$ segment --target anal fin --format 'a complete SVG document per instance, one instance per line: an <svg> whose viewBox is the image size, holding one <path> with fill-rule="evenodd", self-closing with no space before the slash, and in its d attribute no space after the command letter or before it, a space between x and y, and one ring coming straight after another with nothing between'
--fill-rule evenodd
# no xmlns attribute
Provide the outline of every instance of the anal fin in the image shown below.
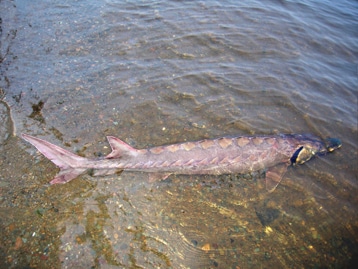
<svg viewBox="0 0 358 269"><path fill-rule="evenodd" d="M113 175L115 174L120 175L123 171L123 169L116 169L110 168L112 169L95 169L89 170L91 176L102 176Z"/></svg>
<svg viewBox="0 0 358 269"><path fill-rule="evenodd" d="M67 169L61 169L61 170L51 182L50 180L50 183L51 185L56 184L63 184L68 182L82 174L86 172L87 168L69 168Z"/></svg>

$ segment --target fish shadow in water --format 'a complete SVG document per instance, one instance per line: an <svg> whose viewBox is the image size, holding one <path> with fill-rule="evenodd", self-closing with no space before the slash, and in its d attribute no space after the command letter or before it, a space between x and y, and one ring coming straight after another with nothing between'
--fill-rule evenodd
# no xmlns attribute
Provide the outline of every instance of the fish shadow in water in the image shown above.
<svg viewBox="0 0 358 269"><path fill-rule="evenodd" d="M280 216L280 211L277 209L265 207L261 207L263 208L256 208L255 210L256 214L260 221L263 226L267 226L269 225Z"/></svg>

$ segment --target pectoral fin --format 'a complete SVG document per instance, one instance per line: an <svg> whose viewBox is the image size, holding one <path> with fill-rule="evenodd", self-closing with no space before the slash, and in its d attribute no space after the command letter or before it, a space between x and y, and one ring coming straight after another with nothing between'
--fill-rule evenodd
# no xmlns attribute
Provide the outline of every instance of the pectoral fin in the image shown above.
<svg viewBox="0 0 358 269"><path fill-rule="evenodd" d="M267 191L272 192L274 191L282 179L287 170L288 165L286 163L282 163L270 168L266 171L266 187Z"/></svg>

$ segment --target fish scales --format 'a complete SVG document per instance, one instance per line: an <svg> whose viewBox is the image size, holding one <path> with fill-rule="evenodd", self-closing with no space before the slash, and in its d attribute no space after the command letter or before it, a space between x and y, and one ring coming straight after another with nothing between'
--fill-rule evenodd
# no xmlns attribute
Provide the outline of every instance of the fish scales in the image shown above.
<svg viewBox="0 0 358 269"><path fill-rule="evenodd" d="M261 164L268 157L272 156L277 150L271 145L275 145L275 138L269 140L270 144L262 137L249 138L245 137L230 138L224 137L219 139L209 140L204 140L193 143L189 142L156 147L148 149L145 153L135 157L135 161L141 163L141 159L150 159L152 165L146 165L144 168L154 172L159 171L171 172L179 167L183 165L181 172L190 173L190 172L197 173L199 165L202 170L203 168L203 173L220 173L222 169L217 166L222 166L224 170L233 169L237 172L242 172L245 170L263 169ZM136 169L141 167L131 162L124 167L127 169ZM271 147L272 155L267 151L261 150ZM165 159L166 163L157 161ZM183 162L177 162L178 158ZM242 163L236 163L240 159ZM279 150L283 150L282 146ZM186 163L184 167L183 163Z"/></svg>
<svg viewBox="0 0 358 269"><path fill-rule="evenodd" d="M266 186L269 191L273 191L280 182L288 167L293 164L302 164L316 155L322 155L333 151L341 146L340 139L329 138L324 141L312 135L289 134L266 136L253 136L223 137L215 139L207 139L195 142L187 142L155 147L146 149L135 149L118 138L111 136L107 137L112 149L111 153L104 158L92 159L81 157L44 140L24 134L21 134L23 138L32 144L42 153L61 169L57 175L50 183L55 184L68 182L87 171L92 175L103 175L116 173L120 170L139 171L151 173L150 178L164 179L171 174L213 174L246 173L258 170L266 169Z"/></svg>

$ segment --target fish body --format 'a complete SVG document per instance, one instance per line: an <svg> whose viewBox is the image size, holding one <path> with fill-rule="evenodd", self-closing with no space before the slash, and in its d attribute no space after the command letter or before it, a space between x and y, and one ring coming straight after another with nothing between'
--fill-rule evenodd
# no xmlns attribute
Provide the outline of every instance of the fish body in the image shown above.
<svg viewBox="0 0 358 269"><path fill-rule="evenodd" d="M98 159L90 159L79 156L46 141L23 133L22 137L33 145L44 155L60 168L60 173L49 183L53 184L66 183L89 170L94 175L104 175L113 173L120 170L148 172L151 179L164 179L171 174L210 174L214 175L227 174L244 174L260 170L266 170L266 186L269 191L273 191L279 183L290 165L301 164L307 161L317 154L321 155L341 147L341 141L332 138L325 141L311 135L288 134L267 136L250 136L228 137L167 145L144 149L137 149L132 147L116 137L108 136L107 139L113 151L105 157Z"/></svg>

